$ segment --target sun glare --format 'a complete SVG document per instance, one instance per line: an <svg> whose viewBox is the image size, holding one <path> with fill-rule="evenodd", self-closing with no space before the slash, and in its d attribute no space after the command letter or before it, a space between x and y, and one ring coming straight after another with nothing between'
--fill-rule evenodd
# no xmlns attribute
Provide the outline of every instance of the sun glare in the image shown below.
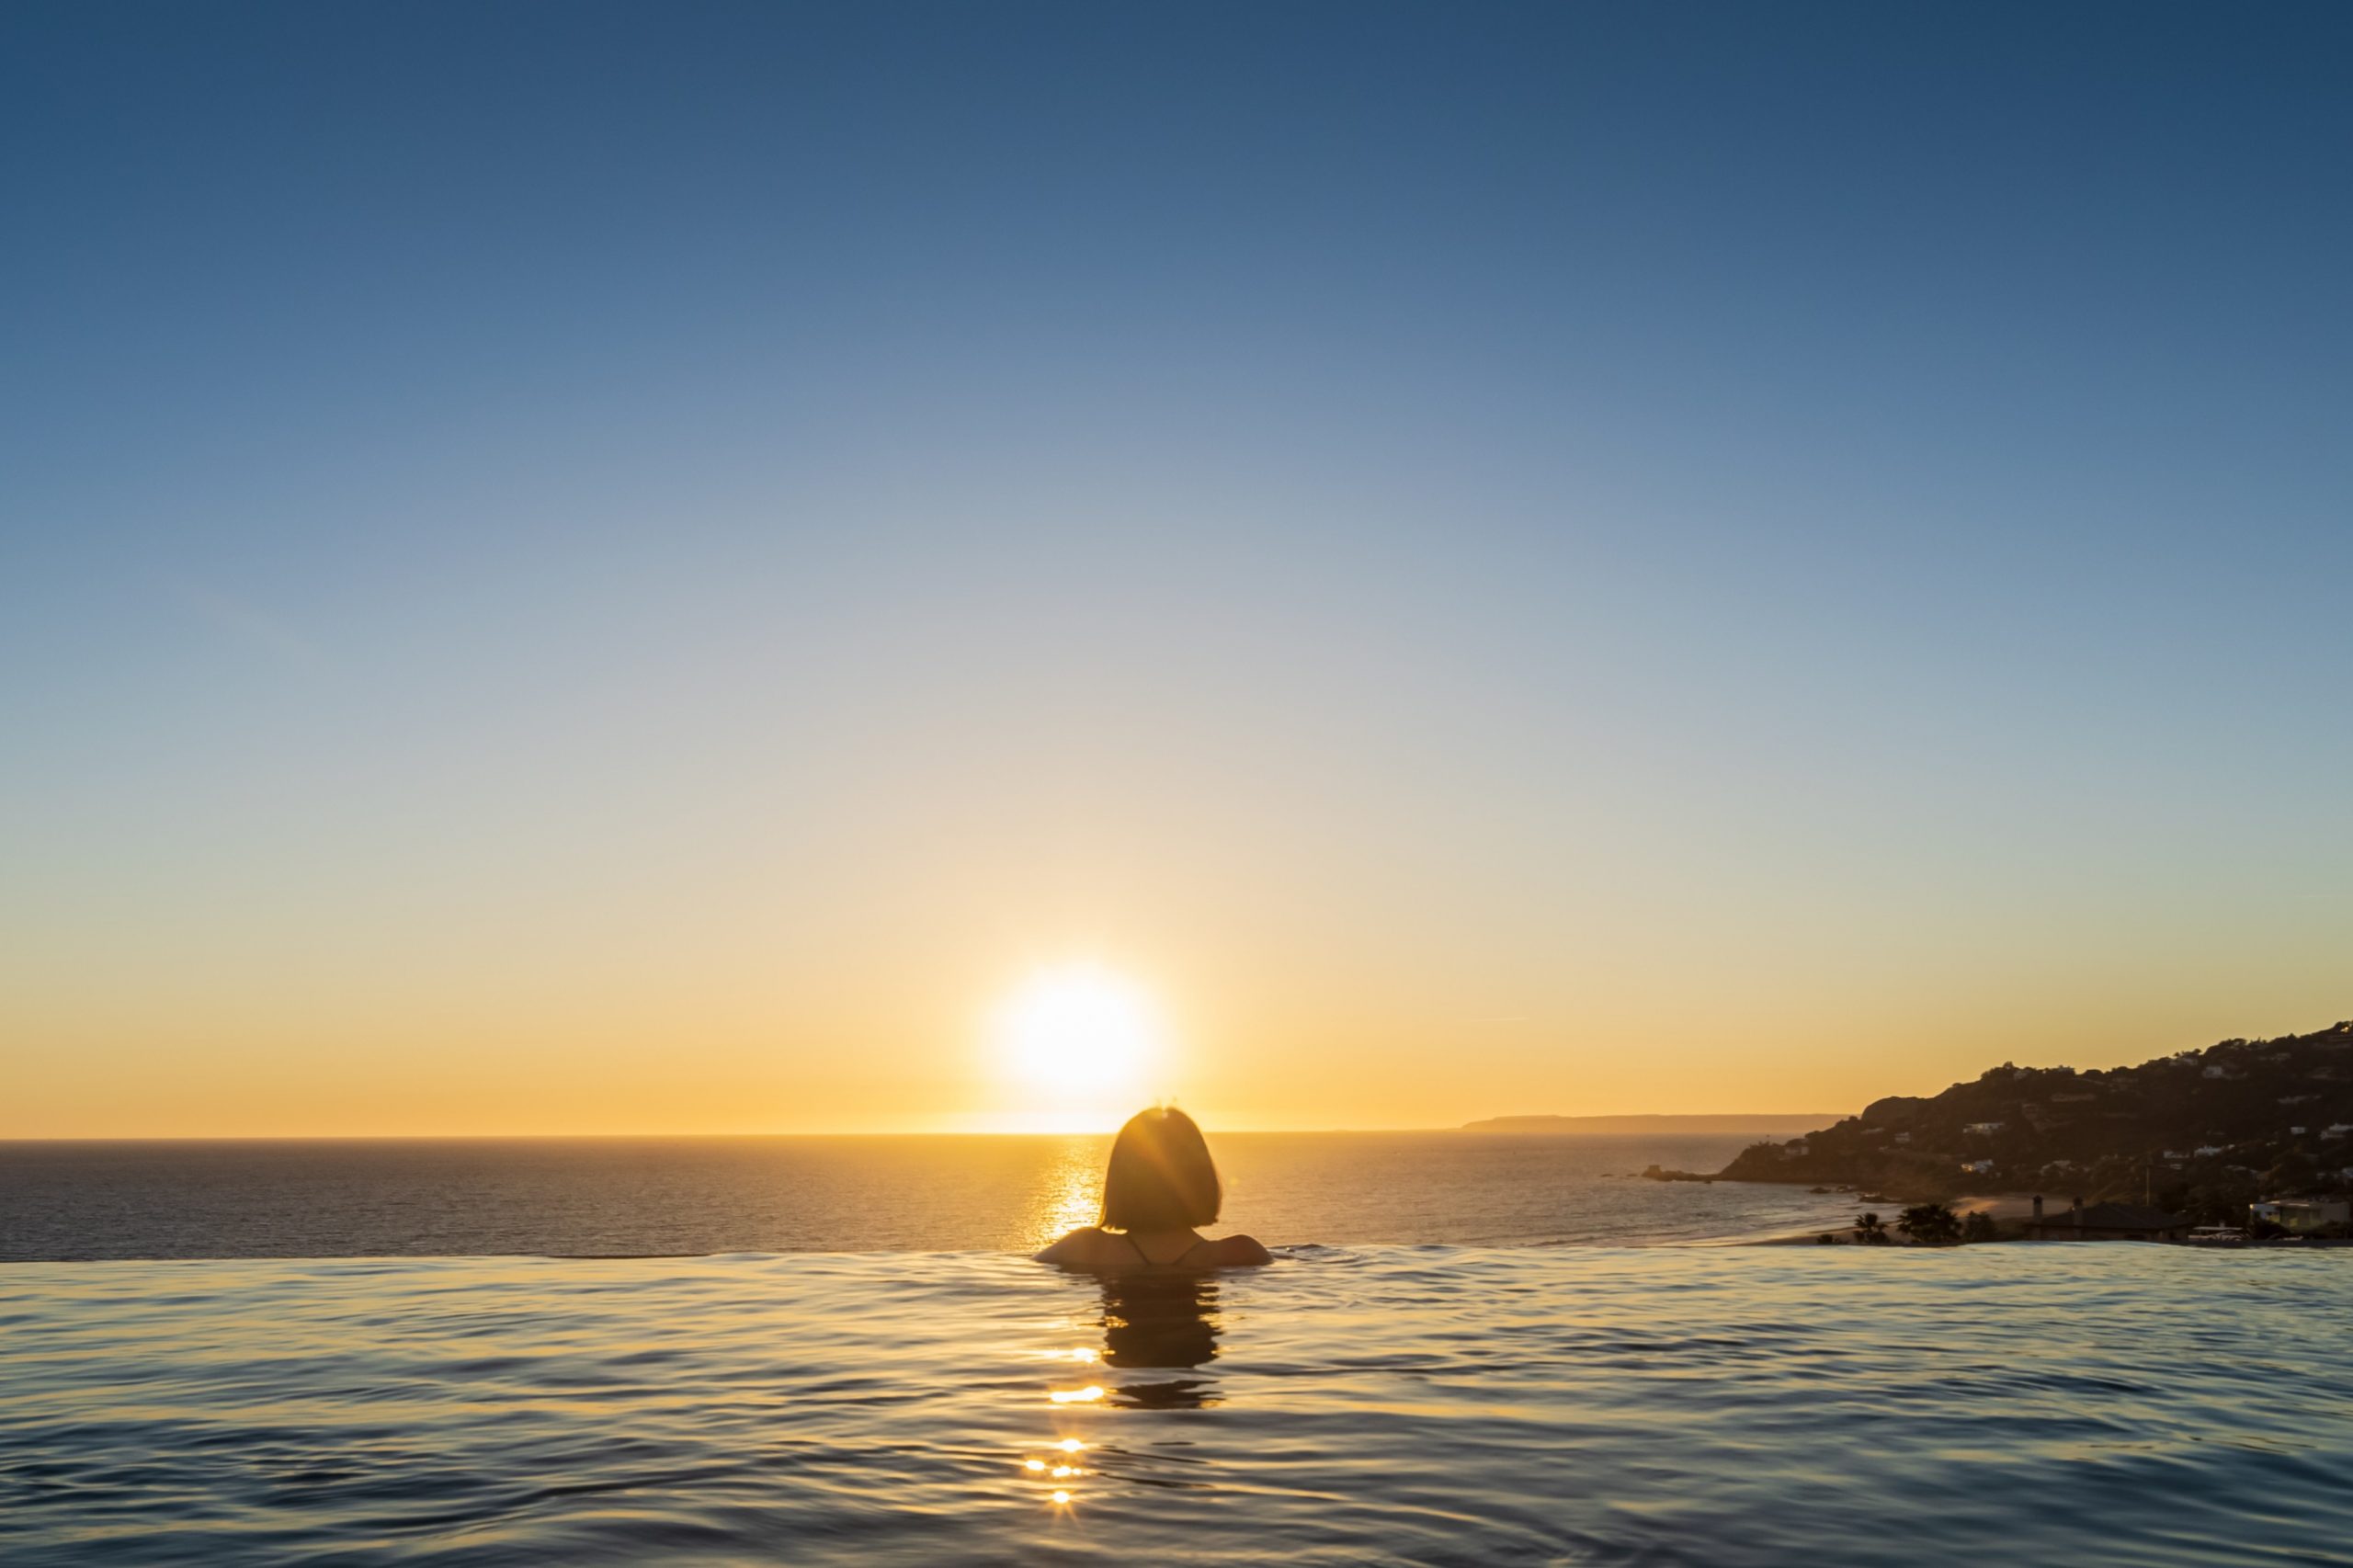
<svg viewBox="0 0 2353 1568"><path fill-rule="evenodd" d="M1095 963L1074 963L1038 972L998 1010L994 1033L1006 1070L1029 1090L1060 1106L1109 1108L1141 1101L1147 1075L1163 1049L1165 1030L1158 1012L1148 994L1128 979Z"/></svg>

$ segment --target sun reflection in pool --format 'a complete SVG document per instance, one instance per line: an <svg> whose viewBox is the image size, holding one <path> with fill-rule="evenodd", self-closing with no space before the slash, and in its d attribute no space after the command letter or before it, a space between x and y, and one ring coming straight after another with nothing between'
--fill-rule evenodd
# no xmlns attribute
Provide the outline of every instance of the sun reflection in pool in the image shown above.
<svg viewBox="0 0 2353 1568"><path fill-rule="evenodd" d="M1206 1369L1220 1357L1219 1283L1213 1277L1146 1277L1100 1280L1100 1313L1093 1321L1104 1332L1103 1345L1040 1348L1030 1353L1036 1359L1061 1367L1082 1366L1106 1381L1074 1387L1046 1387L1046 1399L1063 1412L1058 1425L1106 1419L1110 1410L1193 1410L1219 1403L1215 1379ZM1023 1455L1022 1471L1048 1488L1057 1508L1070 1505L1076 1482L1091 1473L1078 1460L1090 1445L1074 1434L1048 1439L1045 1456Z"/></svg>
<svg viewBox="0 0 2353 1568"><path fill-rule="evenodd" d="M1022 1460L1022 1469L1028 1474L1053 1483L1050 1495L1055 1506L1067 1506L1073 1499L1072 1484L1089 1472L1074 1457L1086 1446L1076 1437L1064 1437L1051 1444L1054 1462L1034 1455Z"/></svg>
<svg viewBox="0 0 2353 1568"><path fill-rule="evenodd" d="M1073 1497L1072 1484L1090 1473L1079 1459L1091 1445L1075 1435L1065 1435L1047 1440L1043 1458L1034 1452L1021 1460L1023 1472L1052 1483L1051 1501L1058 1506L1068 1506ZM1048 1390L1048 1399L1056 1405L1097 1406L1109 1392L1101 1386L1091 1384L1082 1388ZM1062 1358L1062 1352L1049 1352L1050 1358Z"/></svg>

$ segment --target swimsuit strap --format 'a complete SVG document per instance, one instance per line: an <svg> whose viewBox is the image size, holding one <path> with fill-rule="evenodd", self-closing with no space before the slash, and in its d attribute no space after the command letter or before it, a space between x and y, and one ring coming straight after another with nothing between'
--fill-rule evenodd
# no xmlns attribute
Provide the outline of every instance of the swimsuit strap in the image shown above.
<svg viewBox="0 0 2353 1568"><path fill-rule="evenodd" d="M1157 1268L1174 1267L1182 1264L1202 1246L1211 1244L1208 1238L1199 1238L1176 1257L1164 1264L1150 1257L1131 1233L1122 1232L1122 1237L1147 1267Z"/></svg>

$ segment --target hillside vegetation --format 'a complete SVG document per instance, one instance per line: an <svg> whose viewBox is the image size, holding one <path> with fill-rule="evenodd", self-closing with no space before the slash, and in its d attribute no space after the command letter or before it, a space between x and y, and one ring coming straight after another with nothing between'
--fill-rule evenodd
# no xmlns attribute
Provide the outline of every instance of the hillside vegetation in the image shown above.
<svg viewBox="0 0 2353 1568"><path fill-rule="evenodd" d="M2353 1021L2315 1033L2267 1040L2234 1040L2124 1068L2086 1071L2001 1065L1931 1097L1893 1096L1798 1140L1753 1144L1720 1174L1732 1179L1855 1186L1930 1199L1993 1190L2040 1191L2058 1199L2152 1200L2205 1223L2244 1220L2246 1203L2259 1199L2337 1193L2353 1185Z"/></svg>

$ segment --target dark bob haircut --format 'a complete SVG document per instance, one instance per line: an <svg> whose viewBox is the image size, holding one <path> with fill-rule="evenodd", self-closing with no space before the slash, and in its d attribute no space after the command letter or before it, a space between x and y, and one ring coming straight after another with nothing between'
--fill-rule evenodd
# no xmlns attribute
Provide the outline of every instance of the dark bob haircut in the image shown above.
<svg viewBox="0 0 2353 1568"><path fill-rule="evenodd" d="M1103 1191L1101 1225L1111 1230L1143 1231L1184 1229L1215 1222L1222 1206L1222 1184L1199 1128L1187 1114L1174 1108L1151 1108L1134 1115L1118 1133L1109 1155Z"/></svg>

